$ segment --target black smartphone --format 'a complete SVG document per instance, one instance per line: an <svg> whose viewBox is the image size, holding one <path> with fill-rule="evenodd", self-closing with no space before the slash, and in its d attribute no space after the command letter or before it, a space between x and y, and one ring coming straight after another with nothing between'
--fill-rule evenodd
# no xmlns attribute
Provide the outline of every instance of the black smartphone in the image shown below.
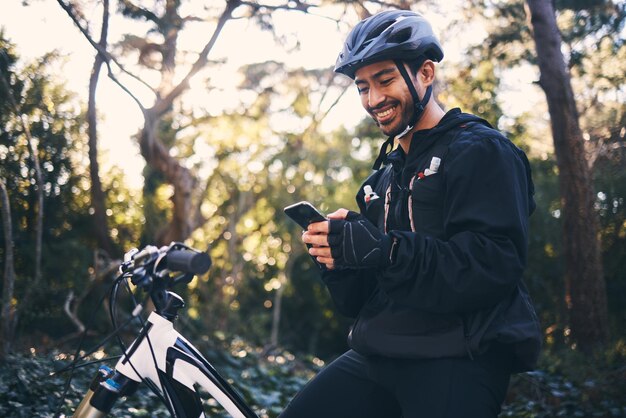
<svg viewBox="0 0 626 418"><path fill-rule="evenodd" d="M284 208L284 212L293 220L297 223L304 229L306 229L310 223L318 222L323 221L328 219L310 203L306 201L302 201L297 203L290 205Z"/></svg>

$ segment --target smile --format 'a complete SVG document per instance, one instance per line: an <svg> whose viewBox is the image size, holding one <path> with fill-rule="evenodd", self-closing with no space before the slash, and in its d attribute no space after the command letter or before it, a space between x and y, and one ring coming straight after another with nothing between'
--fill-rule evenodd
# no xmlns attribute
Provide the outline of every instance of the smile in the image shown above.
<svg viewBox="0 0 626 418"><path fill-rule="evenodd" d="M386 110L380 112L376 112L374 113L379 122L382 122L389 118L393 113L395 109L396 106L392 106L392 107Z"/></svg>

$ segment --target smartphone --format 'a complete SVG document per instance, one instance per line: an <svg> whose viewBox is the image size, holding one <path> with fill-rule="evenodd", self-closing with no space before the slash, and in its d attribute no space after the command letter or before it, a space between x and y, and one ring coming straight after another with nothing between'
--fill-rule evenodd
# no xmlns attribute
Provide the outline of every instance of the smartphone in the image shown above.
<svg viewBox="0 0 626 418"><path fill-rule="evenodd" d="M306 230L309 224L326 220L328 219L310 203L306 201L302 201L283 208L284 212L293 220L304 229ZM316 257L312 257L314 261L322 270L326 268L314 258ZM306 248L311 248L312 244L306 244Z"/></svg>
<svg viewBox="0 0 626 418"><path fill-rule="evenodd" d="M291 205L284 208L284 212L293 220L300 225L303 229L307 229L308 225L311 223L327 220L325 216L310 203L306 201L302 201Z"/></svg>

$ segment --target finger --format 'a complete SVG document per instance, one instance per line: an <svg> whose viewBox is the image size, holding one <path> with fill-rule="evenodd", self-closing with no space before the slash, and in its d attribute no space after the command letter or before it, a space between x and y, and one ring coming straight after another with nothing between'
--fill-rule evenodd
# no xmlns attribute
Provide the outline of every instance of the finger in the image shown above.
<svg viewBox="0 0 626 418"><path fill-rule="evenodd" d="M334 266L334 259L333 259L329 257L316 257L316 259L319 263L324 264L327 266L332 265L330 266Z"/></svg>
<svg viewBox="0 0 626 418"><path fill-rule="evenodd" d="M316 257L320 257L331 258L331 251L329 247L313 247L309 249L309 254Z"/></svg>
<svg viewBox="0 0 626 418"><path fill-rule="evenodd" d="M310 232L318 233L327 234L329 230L328 221L320 221L322 222L317 222L309 224L307 231Z"/></svg>
<svg viewBox="0 0 626 418"><path fill-rule="evenodd" d="M302 237L303 241L307 244L311 244L315 246L322 246L327 247L328 245L328 236L324 234L316 234L308 232L305 232Z"/></svg>
<svg viewBox="0 0 626 418"><path fill-rule="evenodd" d="M341 220L345 219L349 211L345 208L341 208L337 210L336 211L329 214L326 216L330 219L336 219Z"/></svg>

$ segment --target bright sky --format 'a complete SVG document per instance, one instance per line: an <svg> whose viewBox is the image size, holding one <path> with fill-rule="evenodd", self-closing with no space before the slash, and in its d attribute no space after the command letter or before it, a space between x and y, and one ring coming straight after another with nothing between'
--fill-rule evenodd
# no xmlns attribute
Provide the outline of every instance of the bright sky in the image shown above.
<svg viewBox="0 0 626 418"><path fill-rule="evenodd" d="M270 33L262 31L244 19L228 21L211 55L211 59L227 59L226 67L211 77L212 84L225 87L220 100L206 101L206 88L192 86L194 102L204 103L210 111L217 112L224 107L234 106L238 101L236 88L238 68L244 64L269 60L282 61L293 67L322 68L333 65L349 26L340 28L328 19L310 17L298 12L276 13L273 20L279 31L293 41L296 34L301 46L298 51L287 53L284 49L277 47ZM30 6L23 6L21 0L4 0L0 20L0 26L4 27L7 36L16 44L23 59L34 59L54 49L59 49L66 58L66 62L59 75L66 78L68 87L86 99L89 74L94 59L94 51L55 0L30 1ZM102 121L99 126L100 144L105 156L101 159L105 168L113 164L124 169L130 184L140 185L143 161L139 155L136 141L131 138L142 123L142 117L135 103L102 72L100 79L97 101ZM508 78L507 103L517 103L507 111L518 112L535 105L528 98L527 86L535 79L535 75L527 71L512 73ZM349 92L328 117L327 126L347 125L352 126L364 116L356 93ZM459 37L444 33L441 37L448 61L458 61L463 42L478 40L484 35L479 29ZM185 30L180 42L186 49L198 51L208 39L207 25L195 24ZM445 26L446 16L426 14L439 34ZM119 20L111 22L109 40L114 41L121 32ZM99 22L101 11L96 7L82 11L93 22ZM332 9L315 12L330 15L338 11ZM450 11L455 7L452 1L443 3ZM142 97L141 89L135 86L134 94ZM145 103L150 104L149 96L145 96ZM92 32L99 33L93 27Z"/></svg>

